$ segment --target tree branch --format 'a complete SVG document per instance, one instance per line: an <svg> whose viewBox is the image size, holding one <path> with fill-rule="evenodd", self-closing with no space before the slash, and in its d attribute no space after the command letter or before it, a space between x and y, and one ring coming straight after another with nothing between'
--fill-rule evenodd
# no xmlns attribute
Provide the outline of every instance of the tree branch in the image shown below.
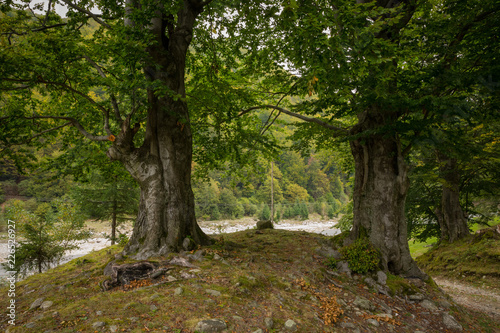
<svg viewBox="0 0 500 333"><path fill-rule="evenodd" d="M274 109L291 116L302 120L308 122L314 123L329 130L330 130L347 134L347 130L342 128L331 125L319 119L305 116L274 105L263 105L261 106L257 106L249 108L240 112L241 113L237 116L241 116L254 110L269 108Z"/></svg>
<svg viewBox="0 0 500 333"><path fill-rule="evenodd" d="M84 13L88 15L93 18L96 22L109 29L111 29L111 26L106 23L99 18L98 15L95 14L89 11L84 8L78 6L68 0L60 0L65 3L70 7L82 13Z"/></svg>
<svg viewBox="0 0 500 333"><path fill-rule="evenodd" d="M119 109L116 97L113 93L110 93L110 97L112 104L116 120L121 123L123 121L120 110ZM100 76L106 79L107 77L102 68L89 57L85 55L84 56L84 57L98 72Z"/></svg>
<svg viewBox="0 0 500 333"><path fill-rule="evenodd" d="M74 118L73 117L55 116L33 116L29 117L23 117L26 119L61 119L69 121L71 124L73 126L81 132L84 136L90 140L95 141L110 141L110 136L98 136L91 134L85 130L83 126Z"/></svg>

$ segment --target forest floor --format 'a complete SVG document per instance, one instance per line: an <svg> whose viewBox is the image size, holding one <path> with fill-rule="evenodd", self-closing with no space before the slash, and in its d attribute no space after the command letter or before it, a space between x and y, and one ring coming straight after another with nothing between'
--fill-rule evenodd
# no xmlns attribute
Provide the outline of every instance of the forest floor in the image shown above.
<svg viewBox="0 0 500 333"><path fill-rule="evenodd" d="M483 268L482 277L454 269L452 274L430 273L437 285L405 281L390 275L384 288L392 290L387 296L378 292L365 276L340 274L332 270L324 253L328 253L332 238L321 234L321 230L325 225L328 234L332 222L310 220L305 223L297 221L284 221L277 225L303 231L265 230L262 235L252 228L256 221L248 220L238 226L234 221L200 222L203 228L214 231L217 244L201 249L202 256L195 261L192 254L184 254L197 268L176 267L159 279L138 281L103 293L99 285L109 277L103 276L103 269L111 260L120 264L132 261L115 259L121 248L117 246L110 247L102 235L110 230L106 224L93 222L88 225L95 231L91 253L42 274L31 276L16 284L16 326L8 325L7 320L0 320L0 327L11 332L43 332L193 332L197 324L207 319L222 319L227 328L223 332L287 332L286 323L295 324L299 332L500 332L500 282ZM467 248L479 251L479 257L495 257L500 244L487 239L488 253L481 245L482 241L474 241L474 245ZM447 247L430 249L432 262L444 260L450 264ZM1 307L5 308L8 292L4 288L0 293ZM44 307L31 308L36 300L48 301ZM154 262L161 267L169 258L158 258ZM131 225L123 225L120 231L127 233L131 231ZM431 271L437 267L426 264L424 259L424 266ZM462 263L459 267L471 268L459 258ZM484 259L479 266L488 266ZM314 233L304 231L315 227ZM454 252L461 254L459 245Z"/></svg>

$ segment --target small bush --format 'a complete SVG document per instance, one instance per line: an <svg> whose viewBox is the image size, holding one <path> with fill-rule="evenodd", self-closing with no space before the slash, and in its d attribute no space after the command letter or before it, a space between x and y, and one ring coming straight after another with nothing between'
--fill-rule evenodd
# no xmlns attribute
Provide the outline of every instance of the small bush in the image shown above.
<svg viewBox="0 0 500 333"><path fill-rule="evenodd" d="M356 240L353 244L346 246L340 249L340 251L344 258L348 263L351 270L356 273L363 274L377 269L380 261L380 254L366 238L361 238Z"/></svg>

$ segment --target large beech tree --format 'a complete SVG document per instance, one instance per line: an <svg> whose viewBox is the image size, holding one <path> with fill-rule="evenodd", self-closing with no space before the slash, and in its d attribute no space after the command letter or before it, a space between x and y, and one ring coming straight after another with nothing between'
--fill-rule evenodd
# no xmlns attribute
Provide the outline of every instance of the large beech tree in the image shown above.
<svg viewBox="0 0 500 333"><path fill-rule="evenodd" d="M101 142L110 159L120 161L139 185L141 190L139 210L133 234L124 251L141 259L183 249L183 240L189 238L197 244L207 244L211 241L201 230L195 220L194 199L191 187L191 174L193 150L192 112L188 110L189 98L186 93L186 64L195 32L198 28L198 49L207 40L215 45L208 21L210 0L149 1L127 0L123 2L66 0L52 1L31 7L29 3L8 2L3 4L0 25L1 42L0 59L1 124L0 137L3 153L15 158L25 153L17 148L21 143L40 147L53 137L63 138L64 146L82 145L81 139ZM200 133L199 146L206 145L198 151L218 152L225 149L221 145L214 148L210 143L217 143L223 132L229 138L233 132L244 133L242 118L235 119L238 131L231 131L231 110L222 104L204 113L198 110ZM192 77L206 70L218 71L217 67L195 59L190 61L193 68ZM236 151L234 146L250 141L255 146L260 140L247 133L223 153ZM54 10L55 3L65 6L68 10L65 18L61 18ZM202 93L194 91L193 95L199 100L204 98L203 93L215 96L214 90L198 88ZM216 131L206 126L227 123L224 128ZM204 57L217 64L218 52L214 51L211 57ZM204 159L219 164L221 158L213 158L206 154ZM213 76L210 83L225 82L219 77ZM206 18L199 24L202 13Z"/></svg>
<svg viewBox="0 0 500 333"><path fill-rule="evenodd" d="M495 86L487 83L498 79L498 48L497 37L500 8L495 1L389 1L385 0L359 1L290 1L286 7L274 16L274 30L269 34L260 51L262 63L267 59L284 63L293 75L287 80L276 80L267 89L274 91L275 103L259 106L295 116L307 122L302 130L304 140L314 139L324 143L339 137L349 141L355 163L354 206L354 218L350 241L366 235L382 255L381 268L396 274L424 277L409 254L405 216L405 201L409 189L407 156L410 150L431 127L460 111L458 106L469 98L467 93L474 87L489 90L490 96L497 94ZM285 96L304 96L304 101L292 101L287 104ZM246 109L242 114L258 108Z"/></svg>

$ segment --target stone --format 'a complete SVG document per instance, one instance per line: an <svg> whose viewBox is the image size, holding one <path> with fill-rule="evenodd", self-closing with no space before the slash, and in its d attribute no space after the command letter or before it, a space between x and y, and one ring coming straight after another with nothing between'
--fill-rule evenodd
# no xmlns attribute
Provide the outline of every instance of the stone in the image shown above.
<svg viewBox="0 0 500 333"><path fill-rule="evenodd" d="M216 260L221 260L222 258L220 255L216 254L214 254L213 259Z"/></svg>
<svg viewBox="0 0 500 333"><path fill-rule="evenodd" d="M113 333L118 331L118 326L116 325L111 325L109 328L110 332L111 332Z"/></svg>
<svg viewBox="0 0 500 333"><path fill-rule="evenodd" d="M375 316L382 318L393 319L393 316L390 314L378 314Z"/></svg>
<svg viewBox="0 0 500 333"><path fill-rule="evenodd" d="M353 303L353 305L360 308L361 309L368 310L372 310L374 307L372 303L368 300L365 298L358 296L357 296Z"/></svg>
<svg viewBox="0 0 500 333"><path fill-rule="evenodd" d="M341 259L342 255L340 252L330 247L324 246L314 249L317 254L326 258L333 258L338 260Z"/></svg>
<svg viewBox="0 0 500 333"><path fill-rule="evenodd" d="M221 296L221 293L219 291L208 289L206 289L205 292L213 296L217 297Z"/></svg>
<svg viewBox="0 0 500 333"><path fill-rule="evenodd" d="M372 278L368 277L364 279L364 282L369 286L373 288L375 288L377 284Z"/></svg>
<svg viewBox="0 0 500 333"><path fill-rule="evenodd" d="M257 229L257 230L270 229L274 229L273 223L269 220L260 220L262 221L258 221L256 225Z"/></svg>
<svg viewBox="0 0 500 333"><path fill-rule="evenodd" d="M274 322L272 318L268 317L264 319L264 323L267 329L272 329L272 328L274 324Z"/></svg>
<svg viewBox="0 0 500 333"><path fill-rule="evenodd" d="M179 287L174 290L174 295L179 296L183 294L183 288L181 287Z"/></svg>
<svg viewBox="0 0 500 333"><path fill-rule="evenodd" d="M24 326L27 328L33 328L37 325L35 323L31 322L29 323L28 323Z"/></svg>
<svg viewBox="0 0 500 333"><path fill-rule="evenodd" d="M95 329L104 327L106 324L107 323L100 321L96 321L98 322L94 322L92 325L93 328Z"/></svg>
<svg viewBox="0 0 500 333"><path fill-rule="evenodd" d="M367 323L376 327L379 327L380 325L380 324L377 320L373 319L372 320L371 318L367 320Z"/></svg>
<svg viewBox="0 0 500 333"><path fill-rule="evenodd" d="M285 330L292 332L298 331L297 330L297 325L293 320L289 319L285 322L284 326Z"/></svg>
<svg viewBox="0 0 500 333"><path fill-rule="evenodd" d="M223 320L217 319L206 319L197 323L196 328L195 326L195 331L202 333L220 332L227 329L227 325L226 324Z"/></svg>
<svg viewBox="0 0 500 333"><path fill-rule="evenodd" d="M162 269L160 269L151 274L151 278L154 279L156 279L160 277L165 274L166 270Z"/></svg>
<svg viewBox="0 0 500 333"><path fill-rule="evenodd" d="M420 294L416 294L412 295L409 295L409 299L413 301L421 301L425 299L424 295Z"/></svg>
<svg viewBox="0 0 500 333"><path fill-rule="evenodd" d="M100 316L104 313L101 311L96 311L96 315L99 316Z"/></svg>
<svg viewBox="0 0 500 333"><path fill-rule="evenodd" d="M348 265L349 264L345 261L339 261L337 264L337 271L340 273L345 273L350 278L352 272Z"/></svg>
<svg viewBox="0 0 500 333"><path fill-rule="evenodd" d="M343 328L347 328L354 329L356 328L355 324L348 322L343 322L339 324L341 325L340 326Z"/></svg>
<svg viewBox="0 0 500 333"><path fill-rule="evenodd" d="M251 333L264 333L264 331L263 330L259 328L260 329L258 329Z"/></svg>
<svg viewBox="0 0 500 333"><path fill-rule="evenodd" d="M244 320L241 316L233 315L233 317L232 318L237 321L244 321Z"/></svg>
<svg viewBox="0 0 500 333"><path fill-rule="evenodd" d="M183 241L182 245L184 250L187 251L191 251L196 248L196 243L191 238L187 237L183 240Z"/></svg>
<svg viewBox="0 0 500 333"><path fill-rule="evenodd" d="M384 286L387 282L387 276L385 272L381 271L377 271L377 279L378 283Z"/></svg>
<svg viewBox="0 0 500 333"><path fill-rule="evenodd" d="M31 305L29 310L35 309L41 306L41 305L45 299L45 298L41 297L43 298L39 298L34 301Z"/></svg>
<svg viewBox="0 0 500 333"><path fill-rule="evenodd" d="M457 322L455 318L447 313L443 313L443 322L445 326L449 329L453 329L455 330L462 331L463 329L462 325Z"/></svg>
<svg viewBox="0 0 500 333"><path fill-rule="evenodd" d="M150 295L150 300L154 300L160 297L160 295L159 294L155 294L151 296Z"/></svg>
<svg viewBox="0 0 500 333"><path fill-rule="evenodd" d="M432 302L428 300L424 300L419 304L423 307L431 311L438 311L438 307Z"/></svg>
<svg viewBox="0 0 500 333"><path fill-rule="evenodd" d="M452 304L448 301L444 299L441 299L437 302L439 302L439 306L444 307L442 308L450 309L452 306Z"/></svg>
<svg viewBox="0 0 500 333"><path fill-rule="evenodd" d="M178 280L174 277L170 275L168 276L166 277L168 278L166 278L168 282L174 282Z"/></svg>
<svg viewBox="0 0 500 333"><path fill-rule="evenodd" d="M53 304L53 302L51 301L45 301L40 305L40 309L42 310L46 310L52 306Z"/></svg>
<svg viewBox="0 0 500 333"><path fill-rule="evenodd" d="M137 322L139 319L139 317L131 317L128 319L132 322Z"/></svg>
<svg viewBox="0 0 500 333"><path fill-rule="evenodd" d="M153 311L159 310L158 309L158 307L157 306L153 304L153 305L150 306L150 310Z"/></svg>

